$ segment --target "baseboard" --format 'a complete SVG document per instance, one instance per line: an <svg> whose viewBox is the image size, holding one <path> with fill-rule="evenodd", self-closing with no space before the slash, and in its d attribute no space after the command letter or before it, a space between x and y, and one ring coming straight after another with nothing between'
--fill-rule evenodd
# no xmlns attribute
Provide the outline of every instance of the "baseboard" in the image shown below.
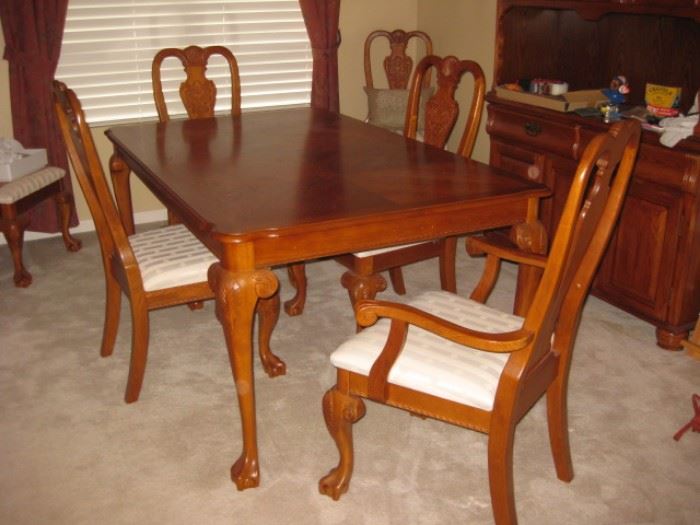
<svg viewBox="0 0 700 525"><path fill-rule="evenodd" d="M140 212L134 214L134 220L135 224L143 224L166 221L167 219L167 213L164 208L159 210L155 210ZM61 236L61 233L49 233L26 231L24 238L25 242L44 239ZM70 231L73 234L95 231L94 220L81 220L78 226L71 228ZM4 236L0 236L0 245L6 244L6 240Z"/></svg>

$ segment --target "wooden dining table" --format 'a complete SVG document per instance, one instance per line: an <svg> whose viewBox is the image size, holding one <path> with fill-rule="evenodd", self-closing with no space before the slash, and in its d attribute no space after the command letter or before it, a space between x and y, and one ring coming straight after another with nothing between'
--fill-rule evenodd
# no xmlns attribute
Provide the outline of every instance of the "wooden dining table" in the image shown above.
<svg viewBox="0 0 700 525"><path fill-rule="evenodd" d="M209 270L208 281L215 292L216 314L223 328L239 404L242 427L242 453L230 470L238 490L258 486L259 476L253 362L252 328L258 300L276 296L279 283L271 267L363 250L458 235L512 225L524 226L517 237L522 246L532 242L521 232L542 230L537 220L538 200L549 193L546 187L342 115L309 108L294 108L192 120L177 120L120 125L106 131L115 149L109 164L117 203L127 232L134 231L129 175L132 171L219 259ZM276 357L275 367L285 365Z"/></svg>

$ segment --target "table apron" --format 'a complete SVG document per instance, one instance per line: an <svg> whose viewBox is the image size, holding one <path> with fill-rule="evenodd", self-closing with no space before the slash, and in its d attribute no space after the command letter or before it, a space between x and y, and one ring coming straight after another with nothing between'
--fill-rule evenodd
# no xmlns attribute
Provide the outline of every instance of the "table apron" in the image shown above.
<svg viewBox="0 0 700 525"><path fill-rule="evenodd" d="M527 220L528 201L537 197L519 196L500 199L496 202L488 201L470 203L462 209L455 209L418 214L410 216L383 217L379 220L359 221L350 226L341 222L320 224L316 227L310 226L299 232L279 232L266 238L262 236L249 241L253 244L255 266L260 268L390 246L465 234L513 225ZM242 247L236 242L229 244L224 242L221 247L231 255Z"/></svg>

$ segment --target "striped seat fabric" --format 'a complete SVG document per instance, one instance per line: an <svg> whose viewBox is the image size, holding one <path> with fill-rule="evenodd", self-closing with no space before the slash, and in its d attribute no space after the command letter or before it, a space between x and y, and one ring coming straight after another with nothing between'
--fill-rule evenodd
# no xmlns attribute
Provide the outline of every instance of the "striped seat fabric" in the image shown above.
<svg viewBox="0 0 700 525"><path fill-rule="evenodd" d="M59 180L63 178L65 174L65 170L57 167L50 166L18 178L0 187L0 204L12 204Z"/></svg>
<svg viewBox="0 0 700 525"><path fill-rule="evenodd" d="M145 291L152 291L206 281L209 266L218 260L184 225L173 225L135 234L128 238L140 268Z"/></svg>
<svg viewBox="0 0 700 525"><path fill-rule="evenodd" d="M415 326L410 326L404 348L393 367L388 378L389 383L486 410L491 410L501 373L510 354L489 352L469 348L450 341ZM484 305L449 292L435 291L422 294L408 304L462 326L490 333L504 332L518 329L522 326L523 318L496 310ZM331 362L336 367L367 376L386 342L390 324L389 319L383 319L344 342L331 356Z"/></svg>

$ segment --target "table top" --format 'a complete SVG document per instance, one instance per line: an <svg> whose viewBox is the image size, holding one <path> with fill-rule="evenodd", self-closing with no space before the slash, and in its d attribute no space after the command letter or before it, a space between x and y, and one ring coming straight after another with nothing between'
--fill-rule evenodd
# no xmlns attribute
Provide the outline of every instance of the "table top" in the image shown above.
<svg viewBox="0 0 700 525"><path fill-rule="evenodd" d="M226 242L243 242L262 237L275 238L294 235L309 230L347 226L357 221L378 222L425 216L426 212L448 211L475 201L504 204L503 198L547 195L546 188L476 162L341 115L307 108L244 113L241 117L223 116L205 119L152 122L117 126L105 132L122 157L152 191L193 230L206 231Z"/></svg>

